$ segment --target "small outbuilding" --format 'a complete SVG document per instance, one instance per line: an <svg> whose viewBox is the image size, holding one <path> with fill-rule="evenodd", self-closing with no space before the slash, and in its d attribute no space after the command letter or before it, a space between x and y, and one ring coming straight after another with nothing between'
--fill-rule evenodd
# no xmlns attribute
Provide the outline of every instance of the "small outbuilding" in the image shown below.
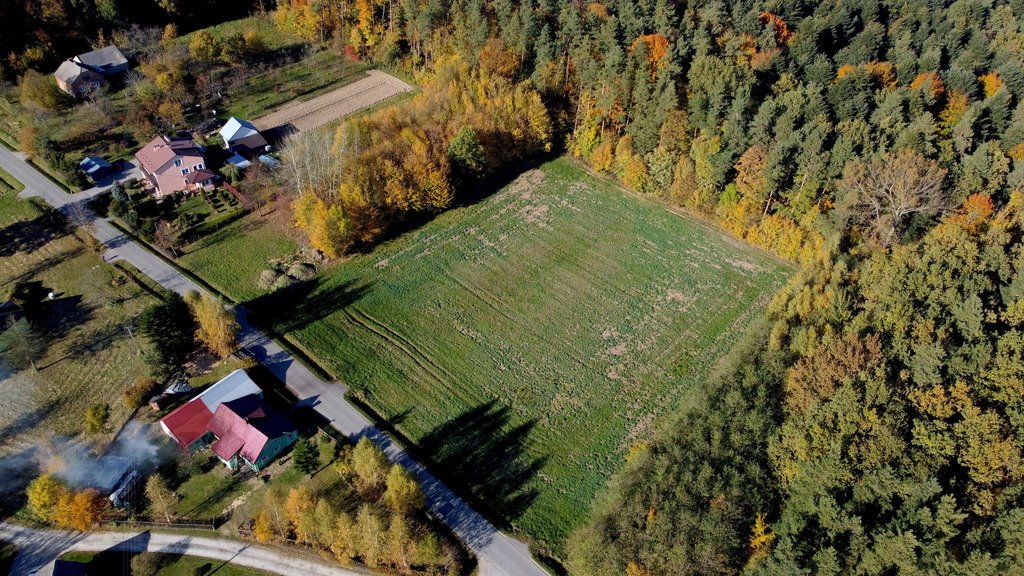
<svg viewBox="0 0 1024 576"><path fill-rule="evenodd" d="M263 152L268 144L266 140L253 124L247 120L231 117L220 130L219 134L225 143L227 149L243 156L249 156Z"/></svg>
<svg viewBox="0 0 1024 576"><path fill-rule="evenodd" d="M236 153L227 159L226 162L233 165L239 169L244 170L250 167L252 163L244 157Z"/></svg>
<svg viewBox="0 0 1024 576"><path fill-rule="evenodd" d="M113 166L107 161L101 157L95 156L86 156L79 164L80 168L88 178L95 182L113 174L115 170Z"/></svg>

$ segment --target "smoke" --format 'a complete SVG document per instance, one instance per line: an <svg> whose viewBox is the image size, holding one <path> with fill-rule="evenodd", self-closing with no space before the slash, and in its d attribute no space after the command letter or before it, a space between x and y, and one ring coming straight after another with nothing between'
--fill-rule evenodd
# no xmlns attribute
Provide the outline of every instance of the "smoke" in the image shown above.
<svg viewBox="0 0 1024 576"><path fill-rule="evenodd" d="M151 472L167 459L169 453L167 440L156 427L132 420L125 425L110 446L100 454L87 444L73 441L54 442L52 450L44 456L43 468L55 474L70 486L75 488L96 487L110 489L114 486L103 486L109 482L116 482L123 471L134 470L144 475Z"/></svg>

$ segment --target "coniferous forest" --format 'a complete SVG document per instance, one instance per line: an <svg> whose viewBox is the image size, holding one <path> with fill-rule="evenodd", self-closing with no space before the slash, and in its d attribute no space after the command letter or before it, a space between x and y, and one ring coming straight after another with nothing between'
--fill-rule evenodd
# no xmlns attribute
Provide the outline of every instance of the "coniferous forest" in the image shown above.
<svg viewBox="0 0 1024 576"><path fill-rule="evenodd" d="M280 0L272 9L276 26L315 42L342 42L351 56L404 68L423 86L405 111L383 110L340 126L334 145L351 159L316 185L294 190L296 221L314 246L331 256L373 241L415 215L443 210L473 196L489 176L557 152L571 155L636 192L662 199L800 266L800 271L717 371L696 407L671 417L596 499L591 519L572 536L565 561L579 575L750 574L1006 574L1024 571L1024 145L1024 2L989 0L926 1L670 0ZM58 61L56 36L44 37L50 6L96 14L68 38L93 39L118 27L121 0L21 2L0 2L2 70L12 80L36 65ZM199 8L162 0L169 22ZM27 23L12 29L12 14Z"/></svg>

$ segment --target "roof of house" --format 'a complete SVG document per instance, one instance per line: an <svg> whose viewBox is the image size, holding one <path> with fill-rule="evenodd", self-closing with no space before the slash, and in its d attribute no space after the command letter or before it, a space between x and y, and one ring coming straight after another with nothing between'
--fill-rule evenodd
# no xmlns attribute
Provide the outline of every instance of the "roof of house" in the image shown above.
<svg viewBox="0 0 1024 576"><path fill-rule="evenodd" d="M191 138L183 137L168 137L161 134L144 146L135 154L144 169L151 173L156 172L177 156L202 156L202 152Z"/></svg>
<svg viewBox="0 0 1024 576"><path fill-rule="evenodd" d="M112 169L112 165L103 158L94 156L86 156L80 163L80 168L89 176L101 171Z"/></svg>
<svg viewBox="0 0 1024 576"><path fill-rule="evenodd" d="M221 404L249 395L260 394L260 389L243 370L239 369L209 387L190 401L176 409L162 419L161 422L175 440L183 447L189 446L206 433L215 412Z"/></svg>
<svg viewBox="0 0 1024 576"><path fill-rule="evenodd" d="M241 169L245 169L252 165L251 162L239 154L237 153L226 159L228 163L232 164Z"/></svg>
<svg viewBox="0 0 1024 576"><path fill-rule="evenodd" d="M71 59L63 61L54 74L55 77L67 83L73 83L82 73L94 73Z"/></svg>
<svg viewBox="0 0 1024 576"><path fill-rule="evenodd" d="M212 450L225 460L229 460L237 454L249 462L256 462L269 440L295 430L295 426L285 417L270 407L260 395L252 394L220 404L209 424L209 430L218 438L211 446Z"/></svg>
<svg viewBox="0 0 1024 576"><path fill-rule="evenodd" d="M126 58L116 45L110 45L105 47L82 54L78 55L76 59L85 66L95 69L112 68L127 65L128 62Z"/></svg>
<svg viewBox="0 0 1024 576"><path fill-rule="evenodd" d="M247 120L231 117L220 130L219 134L229 146L231 142L259 134L259 132L255 126Z"/></svg>
<svg viewBox="0 0 1024 576"><path fill-rule="evenodd" d="M273 157L267 154L263 154L258 157L258 159L260 162L270 167L274 167L280 165L280 161Z"/></svg>
<svg viewBox="0 0 1024 576"><path fill-rule="evenodd" d="M185 177L185 183L191 185L201 183L207 180L215 178L217 175L208 169L204 168L199 170L191 172Z"/></svg>
<svg viewBox="0 0 1024 576"><path fill-rule="evenodd" d="M130 474L134 467L133 461L128 457L113 455L105 455L97 459L97 463L95 475L90 482L93 487L103 493L108 493L112 492L121 484L122 480Z"/></svg>

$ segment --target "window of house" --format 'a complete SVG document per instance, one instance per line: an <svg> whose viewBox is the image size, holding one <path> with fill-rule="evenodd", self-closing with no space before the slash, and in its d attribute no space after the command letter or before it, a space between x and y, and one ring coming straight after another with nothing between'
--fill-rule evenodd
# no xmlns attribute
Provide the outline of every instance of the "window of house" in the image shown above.
<svg viewBox="0 0 1024 576"><path fill-rule="evenodd" d="M175 159L174 161L174 165L179 168L182 164L182 160L180 159Z"/></svg>
<svg viewBox="0 0 1024 576"><path fill-rule="evenodd" d="M181 170L182 175L186 175L189 173L189 169L187 168Z"/></svg>

